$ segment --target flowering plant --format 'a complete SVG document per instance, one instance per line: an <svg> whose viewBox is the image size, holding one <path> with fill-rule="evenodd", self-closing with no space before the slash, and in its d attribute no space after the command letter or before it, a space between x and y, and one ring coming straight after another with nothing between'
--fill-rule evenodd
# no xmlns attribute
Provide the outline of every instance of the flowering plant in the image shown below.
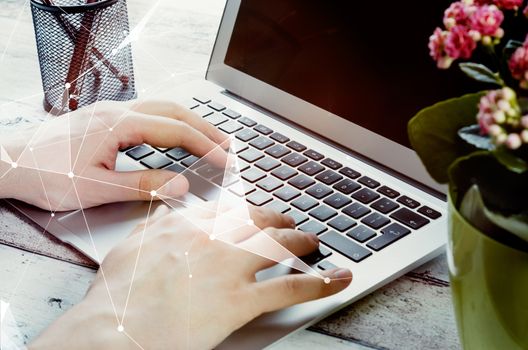
<svg viewBox="0 0 528 350"><path fill-rule="evenodd" d="M473 196L473 201L480 202L486 223L471 222L477 227L484 228L493 235L500 231L502 236L514 241L520 238L524 245L528 240L528 0L462 0L454 2L445 10L442 27L436 28L428 41L430 54L439 69L453 69L454 62L470 78L482 83L484 89L480 92L441 102L419 112L409 123L409 134L411 143L432 177L440 183L449 183L451 199L458 208L463 207L468 193L477 191L477 197Z"/></svg>

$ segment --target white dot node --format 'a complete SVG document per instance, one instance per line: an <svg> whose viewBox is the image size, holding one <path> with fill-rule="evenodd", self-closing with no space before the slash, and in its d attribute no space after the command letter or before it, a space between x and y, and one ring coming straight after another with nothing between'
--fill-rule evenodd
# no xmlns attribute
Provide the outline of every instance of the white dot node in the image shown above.
<svg viewBox="0 0 528 350"><path fill-rule="evenodd" d="M153 197L157 196L157 191L153 190L150 192L151 197L152 196Z"/></svg>
<svg viewBox="0 0 528 350"><path fill-rule="evenodd" d="M55 213L51 213L51 217L55 217Z"/></svg>
<svg viewBox="0 0 528 350"><path fill-rule="evenodd" d="M254 221L250 219L250 220L247 221L247 224L251 226L254 225Z"/></svg>
<svg viewBox="0 0 528 350"><path fill-rule="evenodd" d="M325 277L324 279L324 283L326 284L330 284L331 281L329 277Z"/></svg>
<svg viewBox="0 0 528 350"><path fill-rule="evenodd" d="M109 131L112 132L113 130L113 128L109 128Z"/></svg>
<svg viewBox="0 0 528 350"><path fill-rule="evenodd" d="M65 88L68 89L72 86L71 85L70 83L65 83Z"/></svg>
<svg viewBox="0 0 528 350"><path fill-rule="evenodd" d="M211 235L209 236L210 240L215 240L216 238L216 236L215 235Z"/></svg>
<svg viewBox="0 0 528 350"><path fill-rule="evenodd" d="M188 256L189 255L188 252L183 253L186 255L184 256Z"/></svg>
<svg viewBox="0 0 528 350"><path fill-rule="evenodd" d="M141 92L144 93L146 92L146 89L142 89Z"/></svg>
<svg viewBox="0 0 528 350"><path fill-rule="evenodd" d="M70 179L72 179L74 177L74 173L72 172L70 172L67 174Z"/></svg>
<svg viewBox="0 0 528 350"><path fill-rule="evenodd" d="M117 331L121 333L122 332L124 331L124 327L121 325L120 324L117 328Z"/></svg>
<svg viewBox="0 0 528 350"><path fill-rule="evenodd" d="M175 77L175 73L171 73L171 77Z"/></svg>
<svg viewBox="0 0 528 350"><path fill-rule="evenodd" d="M33 147L30 147L29 149L32 153L34 149L33 148Z"/></svg>
<svg viewBox="0 0 528 350"><path fill-rule="evenodd" d="M191 279L193 277L192 274L189 274L189 278Z"/></svg>
<svg viewBox="0 0 528 350"><path fill-rule="evenodd" d="M15 162L12 162L11 164L12 168L17 168L18 166L19 165Z"/></svg>

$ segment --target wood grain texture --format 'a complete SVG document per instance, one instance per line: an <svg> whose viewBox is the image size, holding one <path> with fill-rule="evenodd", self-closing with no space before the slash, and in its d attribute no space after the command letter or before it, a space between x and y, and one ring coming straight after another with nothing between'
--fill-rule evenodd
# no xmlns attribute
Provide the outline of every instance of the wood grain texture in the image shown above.
<svg viewBox="0 0 528 350"><path fill-rule="evenodd" d="M307 330L296 333L274 346L274 349L412 349L455 349L459 348L452 312L445 257L440 257L333 315ZM161 3L155 19L146 27L141 39L134 44L135 69L139 95L143 97L155 96L159 93L167 94L167 86L176 86L204 76L223 8L222 0L166 0ZM95 274L95 270L9 247L0 245L0 299L10 302L19 333L18 342L23 345L28 342L70 307L81 300ZM28 2L24 0L3 0L0 16L0 134L15 131L45 120L41 104L42 98L40 75ZM6 206L0 206L0 236L14 245L38 238L52 247L51 252L64 259L79 259L78 253L42 234L39 229ZM152 5L151 1L129 0L128 4L132 26L139 21Z"/></svg>

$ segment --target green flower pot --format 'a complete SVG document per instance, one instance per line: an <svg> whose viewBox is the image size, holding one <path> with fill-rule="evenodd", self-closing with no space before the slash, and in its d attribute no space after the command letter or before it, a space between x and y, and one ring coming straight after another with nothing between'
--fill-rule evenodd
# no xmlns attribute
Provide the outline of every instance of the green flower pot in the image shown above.
<svg viewBox="0 0 528 350"><path fill-rule="evenodd" d="M528 349L528 253L510 247L494 240L479 231L466 221L450 201L449 206L449 225L448 256L452 293L459 335L463 348L467 350L478 349L509 350Z"/></svg>

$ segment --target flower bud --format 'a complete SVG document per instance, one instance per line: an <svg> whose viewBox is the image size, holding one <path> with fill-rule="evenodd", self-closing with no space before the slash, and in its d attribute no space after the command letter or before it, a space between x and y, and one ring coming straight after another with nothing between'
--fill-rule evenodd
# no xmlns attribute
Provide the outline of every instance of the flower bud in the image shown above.
<svg viewBox="0 0 528 350"><path fill-rule="evenodd" d="M499 110L493 113L493 118L495 122L500 124L505 122L506 120L506 116L504 112Z"/></svg>
<svg viewBox="0 0 528 350"><path fill-rule="evenodd" d="M511 105L510 104L507 100L503 99L502 99L497 102L497 104L498 108L503 111L506 112L509 110L510 110Z"/></svg>
<svg viewBox="0 0 528 350"><path fill-rule="evenodd" d="M521 132L521 138L524 143L528 144L528 129L526 129Z"/></svg>
<svg viewBox="0 0 528 350"><path fill-rule="evenodd" d="M513 150L517 149L522 145L522 141L520 136L516 133L513 133L509 135L508 136L505 143L506 147Z"/></svg>
<svg viewBox="0 0 528 350"><path fill-rule="evenodd" d="M528 115L526 115L521 118L521 125L526 129L528 129Z"/></svg>
<svg viewBox="0 0 528 350"><path fill-rule="evenodd" d="M502 133L503 133L503 130L499 125L495 124L494 124L489 127L488 131L491 136L496 137Z"/></svg>

